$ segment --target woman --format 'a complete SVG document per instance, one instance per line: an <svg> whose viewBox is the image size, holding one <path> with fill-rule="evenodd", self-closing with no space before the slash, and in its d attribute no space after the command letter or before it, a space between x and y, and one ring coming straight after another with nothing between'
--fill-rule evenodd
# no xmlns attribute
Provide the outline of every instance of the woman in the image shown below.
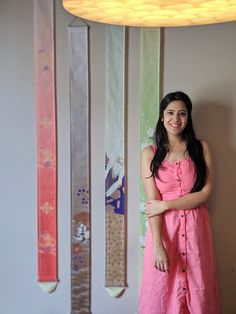
<svg viewBox="0 0 236 314"><path fill-rule="evenodd" d="M204 141L200 141L196 138L191 119L192 103L188 96L182 92L174 92L165 96L160 105L160 111L155 133L155 145L151 145L142 150L141 161L141 175L145 193L147 198L146 205L146 211L149 223L147 228L142 285L140 295L140 314L219 314L219 302L217 285L209 215L206 203L212 191L213 179L213 170L211 153L208 144Z"/></svg>

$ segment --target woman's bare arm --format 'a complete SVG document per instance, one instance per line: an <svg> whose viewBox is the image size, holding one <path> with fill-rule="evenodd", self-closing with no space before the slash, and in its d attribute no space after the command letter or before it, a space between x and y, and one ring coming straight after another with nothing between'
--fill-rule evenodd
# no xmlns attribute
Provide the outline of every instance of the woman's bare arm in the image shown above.
<svg viewBox="0 0 236 314"><path fill-rule="evenodd" d="M177 199L165 201L161 201L151 200L147 201L147 206L146 210L148 217L162 213L167 210L172 209L178 209L176 210L185 209L192 209L207 201L212 192L213 188L213 184L214 174L213 164L211 152L209 146L206 142L202 142L204 154L205 159L207 168L207 175L206 182L203 188L198 192L190 193Z"/></svg>
<svg viewBox="0 0 236 314"><path fill-rule="evenodd" d="M149 223L151 228L153 240L154 250L155 266L161 271L168 271L169 267L168 258L166 254L165 250L163 246L161 233L162 221L162 215L158 215L153 217L149 218ZM155 183L154 179L150 170L150 165L154 155L154 153L150 145L142 151L141 158L141 176L145 194L146 194L147 200L155 200L160 199L160 195Z"/></svg>

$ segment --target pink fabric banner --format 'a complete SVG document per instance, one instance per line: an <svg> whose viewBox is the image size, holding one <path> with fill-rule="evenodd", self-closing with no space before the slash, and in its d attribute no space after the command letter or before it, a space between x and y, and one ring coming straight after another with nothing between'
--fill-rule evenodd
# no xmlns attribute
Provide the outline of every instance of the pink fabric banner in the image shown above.
<svg viewBox="0 0 236 314"><path fill-rule="evenodd" d="M34 5L34 23L35 65L36 87L37 128L37 154L38 186L38 278L39 282L58 282L57 273L57 146L56 123L56 107L55 84L54 35L54 0L35 0Z"/></svg>

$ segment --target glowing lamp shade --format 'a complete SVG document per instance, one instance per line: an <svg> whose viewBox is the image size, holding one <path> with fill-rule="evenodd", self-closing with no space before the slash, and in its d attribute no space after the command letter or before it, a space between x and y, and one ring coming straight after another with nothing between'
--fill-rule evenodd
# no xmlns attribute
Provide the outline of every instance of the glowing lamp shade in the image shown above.
<svg viewBox="0 0 236 314"><path fill-rule="evenodd" d="M226 22L236 20L236 0L213 0L209 1L195 0L183 1L185 0L63 0L63 7L72 14L79 17L90 20L109 24L148 27L167 27L195 25L217 23Z"/></svg>

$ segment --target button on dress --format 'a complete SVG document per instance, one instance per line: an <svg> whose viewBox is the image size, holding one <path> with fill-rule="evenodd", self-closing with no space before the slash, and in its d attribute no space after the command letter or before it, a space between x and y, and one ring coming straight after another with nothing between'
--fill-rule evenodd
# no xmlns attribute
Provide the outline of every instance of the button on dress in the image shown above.
<svg viewBox="0 0 236 314"><path fill-rule="evenodd" d="M153 245L151 229L149 223L147 228L142 281L140 293L140 314L220 314L219 299L212 239L210 219L207 205L205 203L193 209L179 210L170 210L163 213L162 234L162 239L168 255L170 264L169 273L161 272L154 267L153 254ZM163 200L171 200L182 196L188 194L191 190L195 181L195 169L193 161L188 158L177 162L163 161L163 166L159 171L159 178L155 178L155 182Z"/></svg>

